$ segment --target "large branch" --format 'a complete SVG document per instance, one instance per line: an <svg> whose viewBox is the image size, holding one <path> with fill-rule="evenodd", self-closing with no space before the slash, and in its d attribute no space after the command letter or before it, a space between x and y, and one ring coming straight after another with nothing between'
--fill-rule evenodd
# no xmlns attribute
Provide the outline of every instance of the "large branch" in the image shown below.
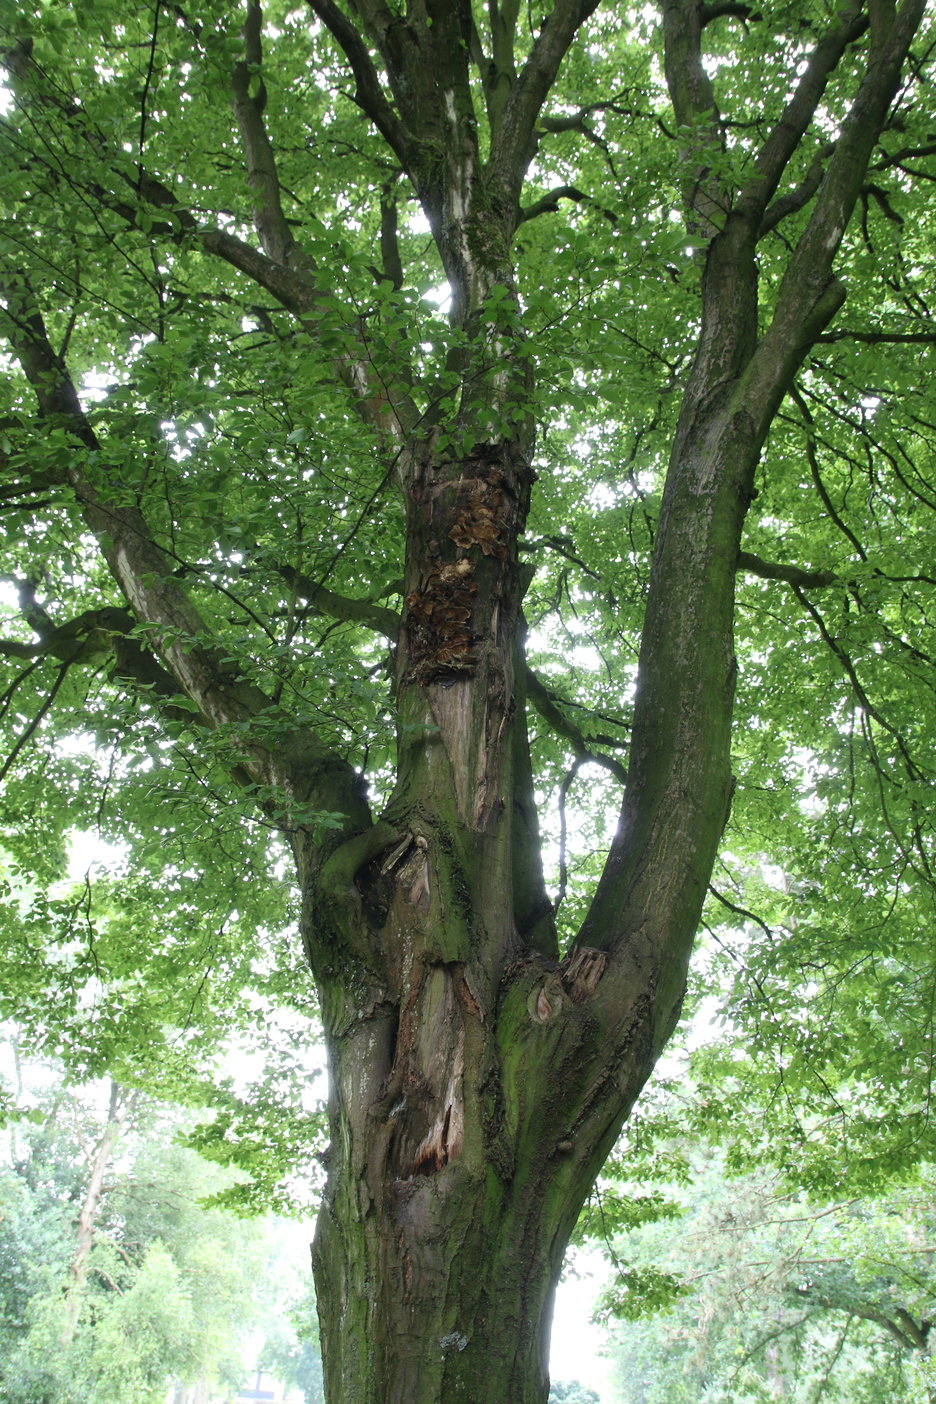
<svg viewBox="0 0 936 1404"><path fill-rule="evenodd" d="M492 133L492 147L488 164L491 174L512 204L518 203L523 179L533 154L535 125L561 65L579 29L598 7L599 0L556 0L504 105L499 129Z"/></svg>
<svg viewBox="0 0 936 1404"><path fill-rule="evenodd" d="M758 229L758 240L778 226L784 219L804 208L813 199L821 184L824 175L826 162L834 150L834 143L825 143L820 148L810 165L803 180L792 190L774 200L765 210Z"/></svg>
<svg viewBox="0 0 936 1404"><path fill-rule="evenodd" d="M617 1094L615 1113L622 1117L675 1026L683 997L692 942L731 802L730 736L736 665L734 641L734 581L743 524L767 427L813 336L820 332L840 299L830 266L898 82L900 69L923 9L923 0L905 0L895 24L878 43L780 293L778 311L765 340L758 345L754 221L731 211L709 246L702 286L702 328L676 431L664 488L642 631L627 778L619 823L595 895L572 948L599 973L593 1004L607 1021L608 1056L615 1060L615 1087L590 1089L596 1124ZM672 71L679 54L699 57L697 8L680 0L668 0L669 33L678 51L668 57L667 70L692 130L711 143L718 118L703 69L689 67L694 89L680 91L686 75Z"/></svg>
<svg viewBox="0 0 936 1404"><path fill-rule="evenodd" d="M39 660L49 657L68 665L110 659L113 676L123 682L131 683L135 690L161 704L162 714L191 722L194 715L189 709L172 705L184 698L178 682L158 661L154 654L142 646L135 634L136 622L126 609L109 605L86 609L63 623L56 623L38 602L33 582L15 579L22 616L38 638L29 644L14 640L0 640L0 656Z"/></svg>
<svg viewBox="0 0 936 1404"><path fill-rule="evenodd" d="M306 0L310 7L330 32L347 59L356 83L354 101L372 121L405 168L409 169L411 153L407 134L384 92L377 72L363 38L351 21L333 0Z"/></svg>
<svg viewBox="0 0 936 1404"><path fill-rule="evenodd" d="M89 194L133 228L140 228L140 203L166 214L165 223L147 223L147 232L176 241L189 238L252 279L278 300L285 308L297 314L308 313L318 297L313 283L300 268L288 268L225 230L204 226L179 199L177 193L139 164L131 170L110 151L106 135L95 126L84 106L63 97L32 57L32 41L24 38L3 53L2 60L18 103L27 110L34 106L41 112L48 112L88 148L90 169L100 161L129 191L126 201L79 169L73 173L64 170L65 178L83 185Z"/></svg>
<svg viewBox="0 0 936 1404"><path fill-rule="evenodd" d="M0 289L5 303L0 322L36 397L42 417L65 426L76 441L75 450L62 468L62 480L71 486L103 556L137 623L145 626L167 670L208 727L227 728L246 736L232 751L232 770L246 772L265 794L276 790L301 813L315 808L345 812L348 832L366 827L370 821L360 779L350 766L308 732L288 731L274 750L249 732L251 722L274 709L261 688L239 676L223 650L212 641L210 629L178 582L170 565L150 533L142 512L99 489L84 470L85 451L101 457L101 445L81 406L73 381L49 341L42 315L26 282L8 276Z"/></svg>
<svg viewBox="0 0 936 1404"><path fill-rule="evenodd" d="M917 332L897 332L877 331L853 328L838 327L831 331L825 332L816 339L818 343L832 343L847 340L873 345L900 345L923 344L930 345L936 342L936 329Z"/></svg>
<svg viewBox="0 0 936 1404"><path fill-rule="evenodd" d="M263 250L275 263L287 266L295 241L282 208L275 156L262 118L267 96L262 74L262 10L258 0L248 0L244 31L245 57L235 64L233 72L234 110L240 131L246 158L248 182L254 195L254 225Z"/></svg>
<svg viewBox="0 0 936 1404"><path fill-rule="evenodd" d="M267 698L253 686L233 682L219 661L220 654L200 642L210 635L207 627L179 585L138 510L107 499L82 471L77 453L62 473L76 493L86 520L100 544L108 566L139 621L159 628L159 647L171 672L211 725L222 725L242 721L267 706ZM7 277L0 289L6 303L4 320L9 341L33 389L42 417L63 422L87 451L100 454L100 444L82 408L72 380L50 344L41 312L26 283Z"/></svg>
<svg viewBox="0 0 936 1404"><path fill-rule="evenodd" d="M345 53L357 83L355 98L391 146L422 195L426 186L443 178L438 159L440 152L428 149L436 141L448 147L452 123L459 118L473 118L468 59L474 31L470 0L422 0L405 19L381 0L347 0L357 25L331 0L308 0ZM366 40L373 44L380 56L396 106L396 112L386 98L369 53Z"/></svg>
<svg viewBox="0 0 936 1404"><path fill-rule="evenodd" d="M855 0L840 11L835 24L823 34L804 69L792 97L755 158L753 173L737 197L734 207L756 226L760 225L791 158L799 146L812 121L829 80L846 48L865 32L868 23L860 0ZM812 179L808 176L801 194L810 189ZM768 228L777 222L777 209Z"/></svg>
<svg viewBox="0 0 936 1404"><path fill-rule="evenodd" d="M277 566L278 572L307 604L312 611L340 621L362 624L387 638L392 644L396 644L400 627L400 617L395 611L369 601L345 597L333 591L287 564Z"/></svg>
<svg viewBox="0 0 936 1404"><path fill-rule="evenodd" d="M811 571L792 565L775 562L768 562L753 553L740 551L737 560L738 568L749 572L763 579L783 582L803 589L823 588L836 584L839 578L833 571Z"/></svg>
<svg viewBox="0 0 936 1404"><path fill-rule="evenodd" d="M807 351L843 303L846 290L833 274L833 262L863 186L868 165L899 83L901 70L925 10L925 0L904 0L885 32L872 30L872 41L866 71L842 128L806 228L797 243L781 283L773 317L744 377L743 396L758 435L763 436Z"/></svg>

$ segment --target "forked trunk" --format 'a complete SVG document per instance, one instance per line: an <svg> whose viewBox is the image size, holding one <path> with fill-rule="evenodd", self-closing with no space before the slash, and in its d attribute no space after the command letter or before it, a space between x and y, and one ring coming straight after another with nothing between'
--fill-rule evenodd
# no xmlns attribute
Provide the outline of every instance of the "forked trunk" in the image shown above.
<svg viewBox="0 0 936 1404"><path fill-rule="evenodd" d="M413 452L406 487L409 518L407 601L397 663L400 762L398 786L377 826L338 850L308 889L309 946L321 991L331 1067L331 1145L326 1199L317 1230L314 1259L329 1399L357 1404L432 1404L455 1400L542 1404L547 1392L547 1343L553 1293L569 1235L608 1136L573 1137L575 1113L589 1083L595 1030L585 1002L604 964L599 952L560 963L535 832L519 646L521 582L515 542L525 514L530 471L517 445L482 443L457 460ZM327 953L345 951L340 966Z"/></svg>

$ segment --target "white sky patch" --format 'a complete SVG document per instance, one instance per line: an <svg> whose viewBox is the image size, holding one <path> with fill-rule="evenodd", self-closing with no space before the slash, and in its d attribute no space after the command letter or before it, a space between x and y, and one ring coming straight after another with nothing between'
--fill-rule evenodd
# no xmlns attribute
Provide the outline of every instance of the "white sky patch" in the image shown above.
<svg viewBox="0 0 936 1404"><path fill-rule="evenodd" d="M550 1376L555 1381L578 1381L597 1392L603 1404L610 1400L610 1362L601 1355L607 1344L606 1332L591 1320L599 1291L607 1275L607 1264L596 1249L574 1249L567 1257L565 1274L557 1289L550 1354Z"/></svg>
<svg viewBox="0 0 936 1404"><path fill-rule="evenodd" d="M72 882L82 880L86 875L95 871L117 877L127 872L129 858L129 848L125 845L114 844L104 840L97 834L91 831L75 830L70 834L68 854L68 879Z"/></svg>
<svg viewBox="0 0 936 1404"><path fill-rule="evenodd" d="M422 295L423 300L435 306L439 312L446 314L450 311L452 299L451 288L449 282L445 281L425 291Z"/></svg>
<svg viewBox="0 0 936 1404"><path fill-rule="evenodd" d="M83 376L79 389L79 395L83 405L98 403L106 399L114 378L113 373L109 374L98 370L91 370Z"/></svg>

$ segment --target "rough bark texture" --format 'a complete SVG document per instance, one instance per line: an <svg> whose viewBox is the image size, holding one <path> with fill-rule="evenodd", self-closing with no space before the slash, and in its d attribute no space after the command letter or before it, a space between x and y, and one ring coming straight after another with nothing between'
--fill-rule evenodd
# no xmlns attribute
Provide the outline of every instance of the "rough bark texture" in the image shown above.
<svg viewBox="0 0 936 1404"><path fill-rule="evenodd" d="M517 354L516 331L488 327L481 312L496 287L516 309L510 250L537 117L564 54L595 5L588 0L558 0L518 72L511 36L516 9L492 7L492 57L482 66L489 141L482 157L468 67L478 41L468 4L422 0L401 17L371 0L309 0L349 62L358 99L418 191L453 292L453 320L464 333L463 402L446 421L416 435L412 406L382 397L367 361L347 354L337 369L379 442L392 445L406 508L405 610L396 642L399 762L396 790L376 820L355 771L229 669L137 513L103 502L77 460L68 475L134 618L150 626L158 659L125 666L188 696L205 726L280 721L279 742L245 741L232 772L284 797L286 811L317 807L346 815L343 828L327 836L289 822L304 901L303 937L320 993L331 1071L329 1180L314 1252L329 1404L544 1404L551 1304L567 1240L592 1182L678 1018L691 946L730 798L729 738L734 680L733 581L754 472L772 418L806 352L844 298L831 267L923 7L915 0L874 18L865 75L824 174L783 208L771 202L837 62L868 25L859 5L841 12L821 42L739 194L718 185L721 125L701 55L702 7L677 0L664 5L668 80L679 129L694 135L682 154L687 221L706 240L701 332L670 461L650 581L623 812L600 885L577 941L560 954L540 864L524 703L522 573L516 554L532 487L528 357ZM202 246L254 278L314 333L318 293L279 204L274 155L247 79L261 61L262 16L251 2L234 92L261 249L175 214ZM16 316L9 335L45 414L66 419L85 448L97 443L25 285L7 291ZM757 241L786 214L813 202L796 244L768 326L758 329ZM142 174L140 196L157 208L174 197ZM41 89L24 50L11 65L17 82ZM395 632L383 610L373 626ZM328 612L327 590L311 602Z"/></svg>

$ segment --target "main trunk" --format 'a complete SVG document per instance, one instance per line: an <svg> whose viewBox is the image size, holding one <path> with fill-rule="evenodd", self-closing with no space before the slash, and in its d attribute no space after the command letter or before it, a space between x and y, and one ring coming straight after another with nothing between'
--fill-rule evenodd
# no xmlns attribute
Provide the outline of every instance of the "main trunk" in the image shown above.
<svg viewBox="0 0 936 1404"><path fill-rule="evenodd" d="M410 1094L394 1090L390 1104L378 1081L369 1097L360 1093L372 1078L376 1047L383 1035L386 1062L392 1063L391 1030L367 1026L346 1036L338 1050L332 1113L342 1123L333 1143L328 1192L317 1229L314 1258L328 1399L366 1404L434 1404L454 1400L542 1404L547 1390L546 1363L552 1296L569 1228L568 1186L550 1183L549 1165L561 1152L531 1152L521 1165L505 1138L498 1093L498 1057L459 967L436 964L423 972L419 997L426 1011L417 1040L424 1081L410 1073ZM488 1073L487 1086L474 1059L478 1052ZM426 1123L430 1129L414 1148L415 1140Z"/></svg>
<svg viewBox="0 0 936 1404"><path fill-rule="evenodd" d="M546 1354L553 1293L570 1231L613 1130L607 1121L576 1138L577 1109L587 1101L601 1028L586 1001L604 965L598 951L561 963L540 864L525 722L517 536L525 514L531 473L520 443L482 441L455 458L415 445L404 466L409 538L406 607L397 658L399 767L396 791L375 827L343 846L306 881L307 942L322 998L331 1074L328 1184L314 1251L328 1399L343 1404L432 1404L455 1400L542 1404L547 1392Z"/></svg>
<svg viewBox="0 0 936 1404"><path fill-rule="evenodd" d="M543 1404L547 1391L547 1349L553 1294L568 1238L592 1179L621 1122L606 1114L600 1130L581 1121L596 1090L595 1059L603 1028L588 1001L603 960L598 952L564 962L547 960L517 943L498 984L485 978L463 935L480 946L510 908L510 884L487 880L482 864L465 873L466 889L459 895L449 881L445 830L427 824L402 854L391 845L357 872L356 921L373 921L373 883L383 882L384 930L397 941L400 958L386 985L362 969L345 971L340 984L357 990L357 1013L342 993L325 1001L331 1075L328 1183L315 1237L314 1266L321 1319L327 1398L334 1404L438 1404L455 1399L500 1404ZM443 907L430 923L418 914L419 900L437 883L447 889ZM649 1069L650 1057L640 1059L640 1081ZM483 908L472 899L482 887L487 900ZM318 893L324 911L334 895ZM448 923L448 902L460 904Z"/></svg>
<svg viewBox="0 0 936 1404"><path fill-rule="evenodd" d="M340 853L317 882L310 910L320 951L322 927L333 927L343 947L363 953L357 968L319 970L332 1071L329 1185L314 1248L328 1394L334 1400L395 1401L496 1398L539 1401L545 1382L543 1319L559 1262L542 1250L543 1195L517 1215L509 1191L516 1150L505 1142L497 1031L498 990L505 969L523 947L514 920L512 869L513 730L517 727L513 654L520 599L514 540L525 509L527 474L524 458L512 445L483 443L457 461L414 445L405 463L408 534L407 611L398 653L399 783L382 821L359 849Z"/></svg>

